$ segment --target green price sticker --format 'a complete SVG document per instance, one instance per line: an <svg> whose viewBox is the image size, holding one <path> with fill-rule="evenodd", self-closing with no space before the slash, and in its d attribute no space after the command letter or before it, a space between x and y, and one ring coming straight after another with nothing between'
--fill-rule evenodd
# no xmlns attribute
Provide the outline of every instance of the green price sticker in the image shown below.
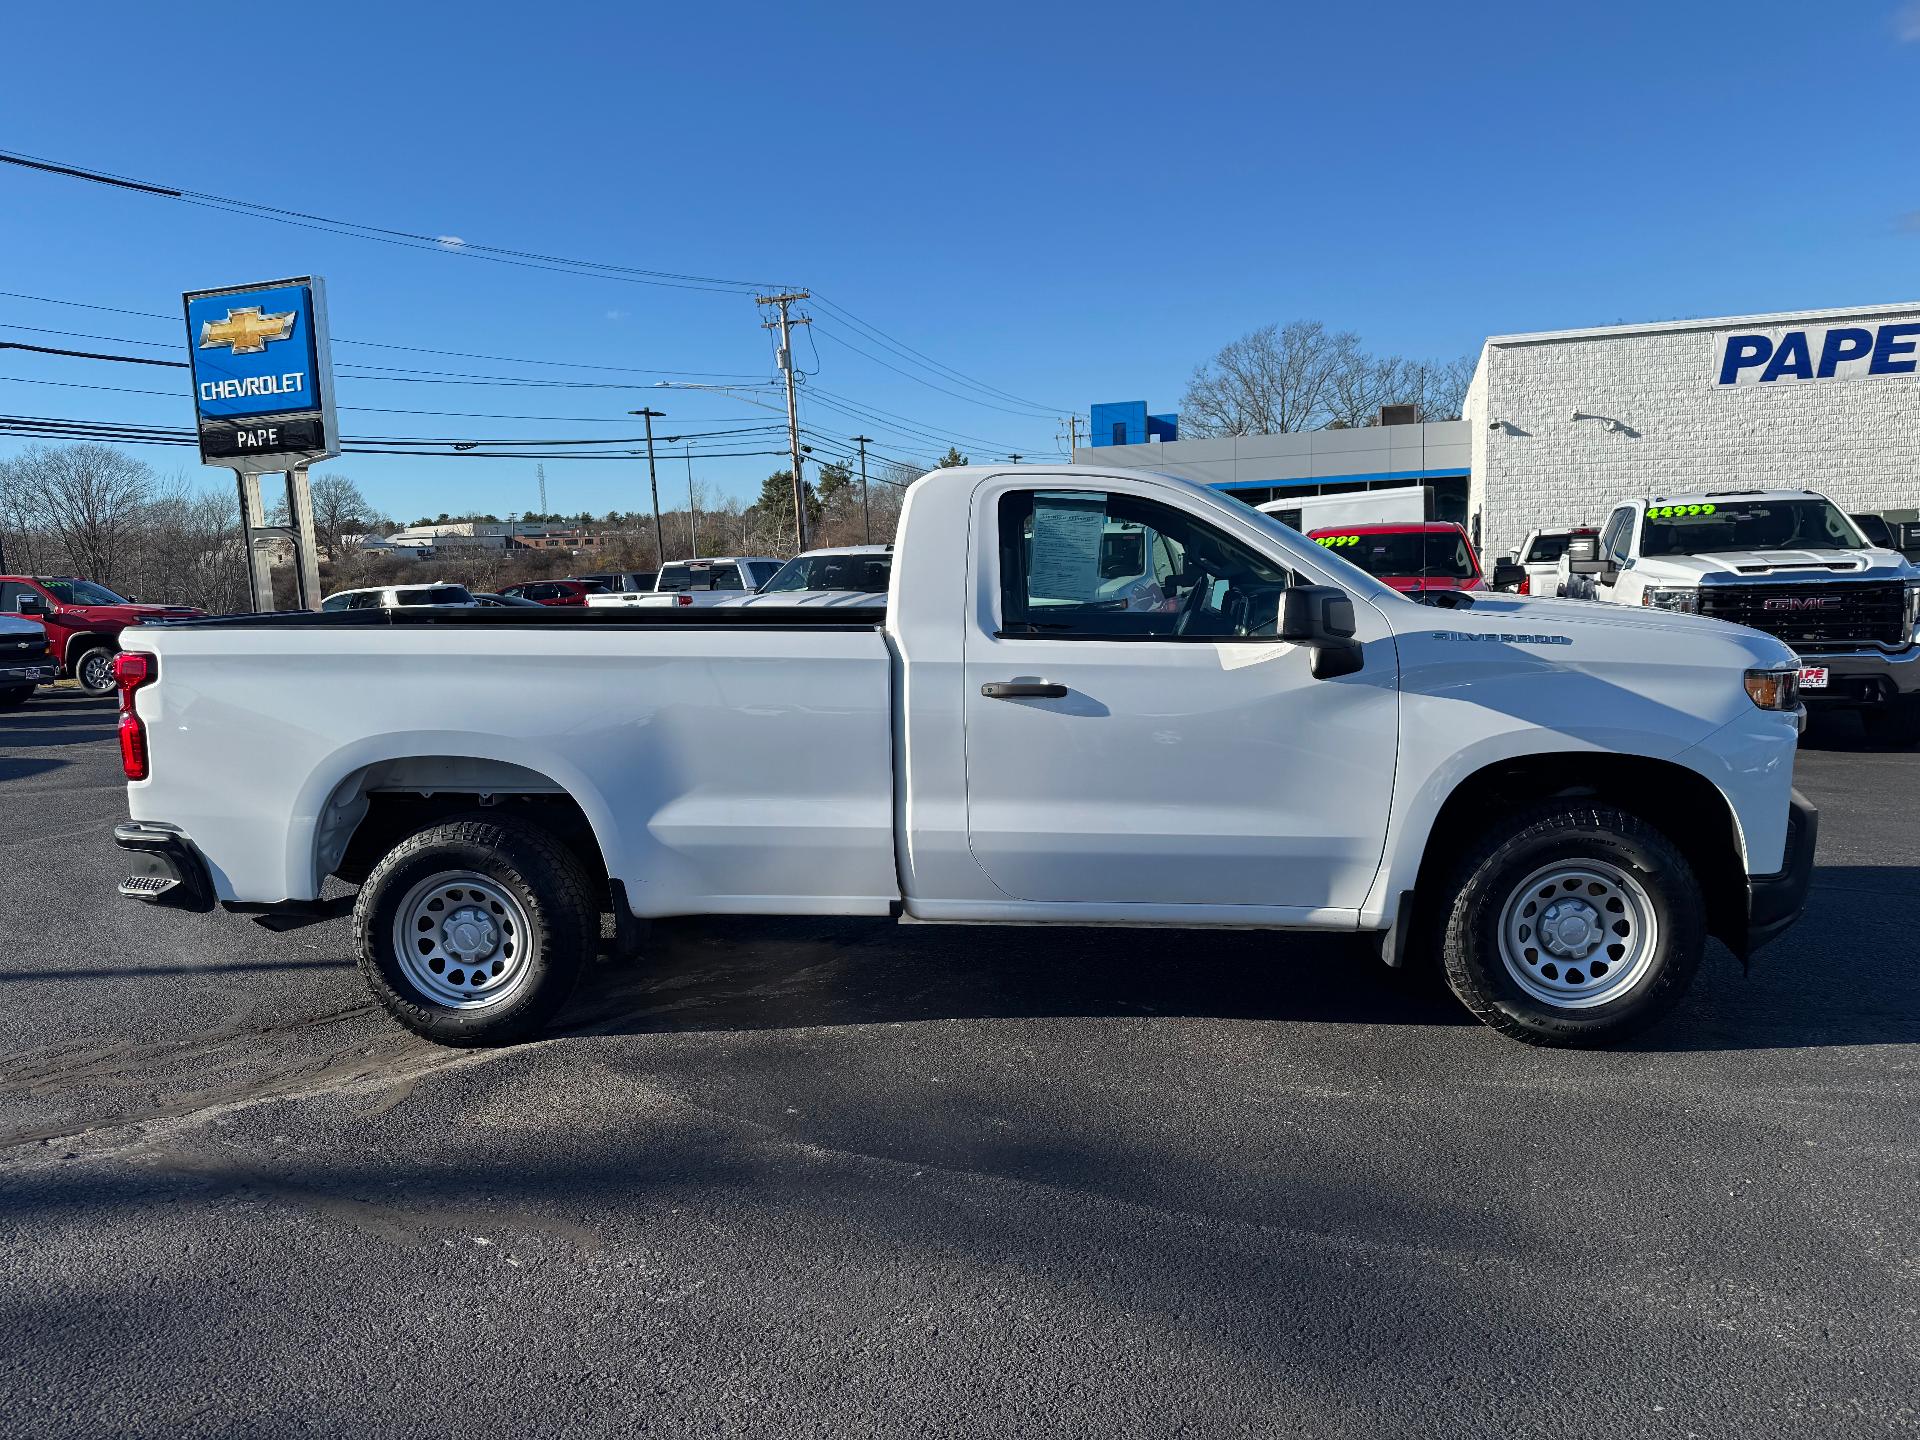
<svg viewBox="0 0 1920 1440"><path fill-rule="evenodd" d="M1645 517L1652 520L1681 519L1715 514L1716 506L1710 503L1689 504L1656 506L1648 509Z"/></svg>

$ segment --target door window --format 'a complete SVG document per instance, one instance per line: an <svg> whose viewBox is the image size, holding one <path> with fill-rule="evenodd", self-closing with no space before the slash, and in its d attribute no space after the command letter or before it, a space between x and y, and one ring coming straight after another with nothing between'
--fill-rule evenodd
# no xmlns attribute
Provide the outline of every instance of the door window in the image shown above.
<svg viewBox="0 0 1920 1440"><path fill-rule="evenodd" d="M1609 520L1601 542L1601 549L1613 567L1619 568L1627 557L1631 534L1634 508L1622 507L1614 512Z"/></svg>
<svg viewBox="0 0 1920 1440"><path fill-rule="evenodd" d="M998 511L1002 637L1083 640L1213 640L1272 639L1276 632L1280 599L1290 579L1283 566L1175 507L1123 493L1076 491L1012 491L1001 498Z"/></svg>
<svg viewBox="0 0 1920 1440"><path fill-rule="evenodd" d="M17 612L21 609L20 602L22 596L30 594L37 596L38 592L21 582L9 581L0 584L0 611Z"/></svg>
<svg viewBox="0 0 1920 1440"><path fill-rule="evenodd" d="M716 590L738 591L744 589L738 567L731 565L715 565L710 572L709 589Z"/></svg>

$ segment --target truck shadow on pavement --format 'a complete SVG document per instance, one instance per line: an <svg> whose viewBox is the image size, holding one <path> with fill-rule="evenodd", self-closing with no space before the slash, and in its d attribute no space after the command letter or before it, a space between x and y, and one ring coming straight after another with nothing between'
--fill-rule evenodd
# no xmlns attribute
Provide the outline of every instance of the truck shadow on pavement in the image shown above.
<svg viewBox="0 0 1920 1440"><path fill-rule="evenodd" d="M117 706L112 698L93 699L75 692L56 691L39 695L20 709L0 714L0 750L35 749L113 740L117 732Z"/></svg>
<svg viewBox="0 0 1920 1440"><path fill-rule="evenodd" d="M557 1028L563 1033L613 1034L808 1028L978 1018L1173 1016L1368 1025L1467 1026L1475 1023L1434 972L1391 972L1379 962L1366 938L1238 931L1149 931L1040 927L993 931L972 927L903 927L879 920L717 918L656 923L638 960L597 968ZM1674 1014L1620 1048L1641 1053L1920 1043L1920 971L1906 964L1905 901L1920 901L1920 867L1822 866L1802 922L1743 967L1713 942L1689 996Z"/></svg>

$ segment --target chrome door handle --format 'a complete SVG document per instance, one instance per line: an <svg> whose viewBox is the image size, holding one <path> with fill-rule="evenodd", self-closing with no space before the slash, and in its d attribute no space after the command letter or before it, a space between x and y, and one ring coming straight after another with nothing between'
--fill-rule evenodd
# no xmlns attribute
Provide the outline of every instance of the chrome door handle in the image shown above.
<svg viewBox="0 0 1920 1440"><path fill-rule="evenodd" d="M1015 681L1011 682L990 682L982 684L980 693L983 697L995 699L1034 698L1060 699L1068 696L1068 687L1059 683Z"/></svg>

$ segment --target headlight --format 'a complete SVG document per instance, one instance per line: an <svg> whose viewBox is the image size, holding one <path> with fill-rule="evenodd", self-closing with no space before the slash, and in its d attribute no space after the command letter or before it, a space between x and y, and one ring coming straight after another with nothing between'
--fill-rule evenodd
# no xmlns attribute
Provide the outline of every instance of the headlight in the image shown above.
<svg viewBox="0 0 1920 1440"><path fill-rule="evenodd" d="M1755 705L1763 710L1791 712L1799 707L1799 668L1796 663L1775 666L1747 669L1744 673L1745 689Z"/></svg>
<svg viewBox="0 0 1920 1440"><path fill-rule="evenodd" d="M1906 582L1906 623L1910 632L1916 627L1920 627L1920 580L1911 579Z"/></svg>
<svg viewBox="0 0 1920 1440"><path fill-rule="evenodd" d="M1642 593L1642 606L1686 613L1699 613L1699 590L1695 587L1650 587Z"/></svg>

